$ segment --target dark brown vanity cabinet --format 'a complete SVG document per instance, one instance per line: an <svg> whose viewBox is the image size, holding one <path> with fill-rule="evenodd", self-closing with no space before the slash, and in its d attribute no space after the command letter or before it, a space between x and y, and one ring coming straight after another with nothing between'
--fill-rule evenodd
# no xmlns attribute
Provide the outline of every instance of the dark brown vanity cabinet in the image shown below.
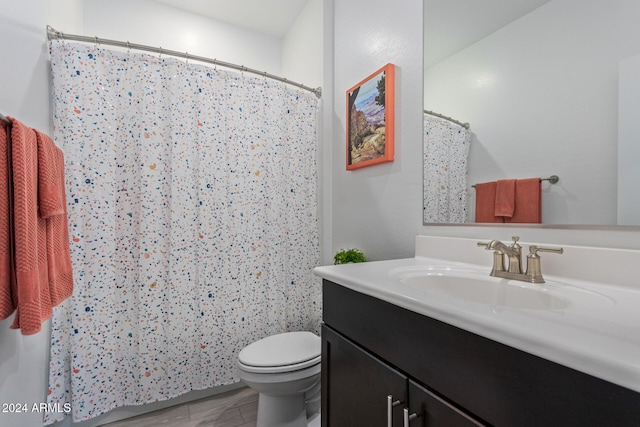
<svg viewBox="0 0 640 427"><path fill-rule="evenodd" d="M640 426L640 393L625 388L485 338L442 322L324 280L323 289L322 372L322 423L324 427L348 427L405 426L415 427L492 425L497 426Z"/></svg>

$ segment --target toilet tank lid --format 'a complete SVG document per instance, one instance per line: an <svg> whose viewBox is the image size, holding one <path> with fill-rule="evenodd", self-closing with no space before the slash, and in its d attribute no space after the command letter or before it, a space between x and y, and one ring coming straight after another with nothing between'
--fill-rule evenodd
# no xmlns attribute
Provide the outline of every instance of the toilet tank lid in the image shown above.
<svg viewBox="0 0 640 427"><path fill-rule="evenodd" d="M307 361L320 356L321 352L321 341L318 336L310 332L288 332L267 337L250 344L240 351L238 358L241 363L246 365L266 367L291 365Z"/></svg>

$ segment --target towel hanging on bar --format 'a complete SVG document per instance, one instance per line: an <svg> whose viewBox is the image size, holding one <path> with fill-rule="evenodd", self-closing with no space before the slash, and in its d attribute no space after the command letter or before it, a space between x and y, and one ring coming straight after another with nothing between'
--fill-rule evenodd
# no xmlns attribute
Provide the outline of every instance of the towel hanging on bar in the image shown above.
<svg viewBox="0 0 640 427"><path fill-rule="evenodd" d="M10 126L0 127L0 162L5 169L0 182L0 203L4 208L0 220L5 231L0 234L0 321L15 313L10 329L20 329L23 336L40 332L42 323L52 315L52 308L71 295L73 288L64 184L64 154L47 135L27 126L15 119L2 116L3 120L9 120Z"/></svg>

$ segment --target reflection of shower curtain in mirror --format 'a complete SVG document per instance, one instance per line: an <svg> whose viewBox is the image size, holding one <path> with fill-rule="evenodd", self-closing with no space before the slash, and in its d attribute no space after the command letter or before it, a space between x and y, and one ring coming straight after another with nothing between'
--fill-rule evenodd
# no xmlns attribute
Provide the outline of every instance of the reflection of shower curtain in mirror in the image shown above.
<svg viewBox="0 0 640 427"><path fill-rule="evenodd" d="M447 120L430 115L425 113L423 130L424 144L423 162L424 223L464 223L466 215L466 198L467 162L472 134L465 128Z"/></svg>
<svg viewBox="0 0 640 427"><path fill-rule="evenodd" d="M270 334L296 330L318 331L321 317L321 283L311 272L319 262L316 186L316 96L270 79L185 62L178 59L107 50L98 46L51 41L54 137L65 153L71 247L76 291L53 315L48 403L71 403L74 422L91 418L116 407L164 400L195 390L238 382L236 360L239 349ZM45 423L53 423L66 415L47 411Z"/></svg>

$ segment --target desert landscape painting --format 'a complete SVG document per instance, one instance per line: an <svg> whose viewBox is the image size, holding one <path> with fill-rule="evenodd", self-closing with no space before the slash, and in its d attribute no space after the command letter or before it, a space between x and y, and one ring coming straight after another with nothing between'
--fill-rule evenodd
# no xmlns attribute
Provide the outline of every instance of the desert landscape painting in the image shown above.
<svg viewBox="0 0 640 427"><path fill-rule="evenodd" d="M389 84L389 77L388 66L386 66L347 92L348 129L347 134L347 168L354 168L392 160L392 147L389 136L389 112L392 105L388 105L390 97L387 91Z"/></svg>

